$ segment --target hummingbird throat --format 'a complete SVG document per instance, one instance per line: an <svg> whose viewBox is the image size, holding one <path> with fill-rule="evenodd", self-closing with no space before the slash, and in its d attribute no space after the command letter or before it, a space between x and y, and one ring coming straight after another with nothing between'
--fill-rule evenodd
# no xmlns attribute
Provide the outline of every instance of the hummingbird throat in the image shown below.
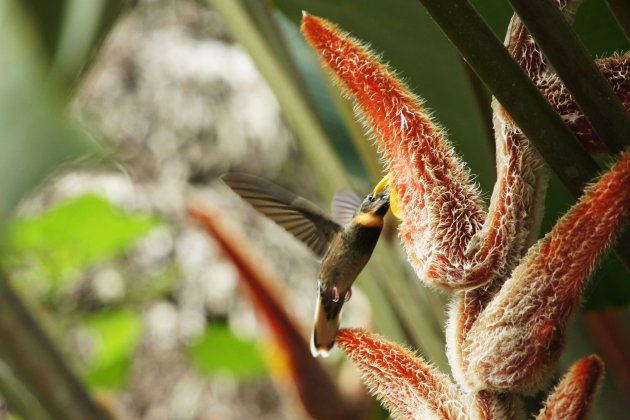
<svg viewBox="0 0 630 420"><path fill-rule="evenodd" d="M373 213L367 212L363 212L365 213L361 213L354 217L354 221L358 224L365 227L383 227L383 217L379 215Z"/></svg>

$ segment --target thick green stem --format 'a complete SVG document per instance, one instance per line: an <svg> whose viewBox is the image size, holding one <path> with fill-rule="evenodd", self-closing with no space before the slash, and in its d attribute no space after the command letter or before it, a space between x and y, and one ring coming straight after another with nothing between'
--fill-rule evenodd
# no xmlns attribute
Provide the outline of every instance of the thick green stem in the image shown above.
<svg viewBox="0 0 630 420"><path fill-rule="evenodd" d="M90 398L84 388L70 370L57 350L40 328L8 283L4 273L0 272L0 352L9 366L37 399L52 418L57 419L77 420L92 419L96 420L109 418Z"/></svg>
<svg viewBox="0 0 630 420"><path fill-rule="evenodd" d="M507 111L511 117L540 153L568 190L576 197L580 196L586 183L594 179L601 169L587 153L573 134L514 60L491 29L467 0L419 0L471 67ZM630 272L630 247L623 244L630 244L630 235L627 230L619 239L615 253Z"/></svg>
<svg viewBox="0 0 630 420"><path fill-rule="evenodd" d="M585 115L600 138L614 154L630 146L630 118L619 98L596 66L587 50L555 4L550 0L509 0L516 12L538 44L550 64L557 73Z"/></svg>
<svg viewBox="0 0 630 420"><path fill-rule="evenodd" d="M581 146L579 142L518 65L482 18L467 0L420 0L430 14L467 62L506 110L571 192L575 195L580 194L584 185L595 176L600 168Z"/></svg>

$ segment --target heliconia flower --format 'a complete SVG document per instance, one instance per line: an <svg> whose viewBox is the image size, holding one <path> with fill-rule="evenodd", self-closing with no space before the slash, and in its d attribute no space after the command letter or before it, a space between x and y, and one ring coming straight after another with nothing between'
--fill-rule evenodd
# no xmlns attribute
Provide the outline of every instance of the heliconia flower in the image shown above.
<svg viewBox="0 0 630 420"><path fill-rule="evenodd" d="M325 20L304 14L302 30L307 40L319 54L324 65L332 71L347 94L354 98L367 128L373 133L388 164L392 188L397 192L402 213L401 235L412 264L422 280L451 289L467 289L485 284L500 275L521 256L528 233L528 220L522 216L533 212L535 198L539 194L531 189L537 185L535 174L540 167L538 156L518 132L502 120L494 121L498 131L497 152L498 179L488 213L467 169L444 137L443 131L430 117L421 100L411 93L387 66L358 41Z"/></svg>
<svg viewBox="0 0 630 420"><path fill-rule="evenodd" d="M536 418L538 420L552 420L561 418L568 420L580 420L586 418L590 409L604 370L604 363L597 355L592 355L577 361L549 395L540 413Z"/></svg>
<svg viewBox="0 0 630 420"><path fill-rule="evenodd" d="M561 352L567 321L579 304L591 270L630 214L630 151L623 153L609 171L600 177L545 238L536 243L547 181L539 155L496 99L492 102L496 150L497 179L489 205L486 210L469 173L423 105L388 66L362 44L330 22L305 14L301 31L347 95L354 99L362 121L375 139L385 159L388 175L375 189L388 185L392 191L394 213L402 220L400 234L411 263L421 280L454 291L449 311L446 335L449 362L458 388L410 352L373 335L357 330L342 330L337 339L339 345L360 368L369 387L397 417L452 418L439 411L445 401L453 401L463 418L496 419L523 417L519 393L532 393L542 388ZM519 17L512 17L505 43L508 51L584 145L593 153L606 150L556 74L555 75ZM597 60L597 66L630 111L630 53ZM575 374L596 364L580 361L566 377L576 385L581 377L583 385L570 388L589 401L577 414L586 412L594 391L589 391L588 379L599 374ZM563 407L566 401L559 390L548 400L547 411L559 415L552 407ZM556 0L557 6L569 16L579 1ZM557 389L566 389L564 379Z"/></svg>
<svg viewBox="0 0 630 420"><path fill-rule="evenodd" d="M466 403L456 387L448 378L422 359L411 352L376 335L357 329L345 329L339 331L336 341L339 346L358 367L370 391L378 397L388 409L394 418L405 419L440 419L451 420L468 418Z"/></svg>
<svg viewBox="0 0 630 420"><path fill-rule="evenodd" d="M462 354L464 342L479 315L521 258L521 253L535 241L542 213L542 198L545 191L547 180L545 172L540 165L534 164L515 169L526 182L521 184L520 194L511 194L513 199L521 202L521 220L516 219L512 226L523 235L528 235L524 242L516 242L503 267L503 275L490 285L454 294L450 307L446 338L447 342L447 353L454 377L461 386L467 389L476 389L479 385L472 382L468 374L468 361ZM507 48L517 62L556 110L591 151L604 151L603 144L594 134L591 127L555 73L549 70L541 51L519 18L515 14L510 23L505 42ZM625 76L630 72L630 54L597 60L598 65L626 106L630 110L630 84ZM500 155L499 145L504 143L508 147L530 144L495 100L493 106L497 147L497 162ZM566 15L576 3L558 0L557 3ZM524 149L524 153L535 153L530 150ZM533 157L528 160L534 163L537 158ZM513 239L524 239L516 234Z"/></svg>
<svg viewBox="0 0 630 420"><path fill-rule="evenodd" d="M477 389L520 390L524 392L535 392L546 379L559 357L563 347L566 326L570 316L580 303L582 294L590 274L602 253L627 220L630 213L630 151L619 155L618 161L595 183L588 187L578 202L563 216L546 236L533 246L502 287L481 312L462 343L462 353L467 365L467 378Z"/></svg>
<svg viewBox="0 0 630 420"><path fill-rule="evenodd" d="M302 332L278 300L278 296L286 296L286 290L281 294L275 291L280 283L275 275L246 238L236 227L232 226L220 212L206 204L197 203L188 207L188 212L219 244L222 250L238 271L243 284L248 290L255 306L267 322L286 359L291 375L304 407L311 417L318 419L345 419L360 416L363 408L359 402L350 400L343 396L322 365L311 354L309 345Z"/></svg>

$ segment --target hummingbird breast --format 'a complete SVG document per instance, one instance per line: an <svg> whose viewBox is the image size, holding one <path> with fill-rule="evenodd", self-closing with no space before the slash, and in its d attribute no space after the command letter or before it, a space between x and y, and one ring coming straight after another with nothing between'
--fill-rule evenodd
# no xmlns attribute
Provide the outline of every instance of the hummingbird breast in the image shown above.
<svg viewBox="0 0 630 420"><path fill-rule="evenodd" d="M381 227L366 227L356 223L351 223L340 231L340 232L333 240L327 253L323 258L320 270L320 279L324 287L336 286L342 291L350 287L358 275L366 265L378 240L381 231Z"/></svg>

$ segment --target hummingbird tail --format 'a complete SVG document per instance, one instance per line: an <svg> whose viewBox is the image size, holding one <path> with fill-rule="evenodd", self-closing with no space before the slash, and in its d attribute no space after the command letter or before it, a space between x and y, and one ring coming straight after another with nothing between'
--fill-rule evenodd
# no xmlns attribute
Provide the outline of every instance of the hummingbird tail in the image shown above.
<svg viewBox="0 0 630 420"><path fill-rule="evenodd" d="M320 295L318 294L315 313L314 327L310 345L312 355L316 357L320 356L327 357L334 344L335 337L339 327L340 321L340 312L332 319L328 319Z"/></svg>

